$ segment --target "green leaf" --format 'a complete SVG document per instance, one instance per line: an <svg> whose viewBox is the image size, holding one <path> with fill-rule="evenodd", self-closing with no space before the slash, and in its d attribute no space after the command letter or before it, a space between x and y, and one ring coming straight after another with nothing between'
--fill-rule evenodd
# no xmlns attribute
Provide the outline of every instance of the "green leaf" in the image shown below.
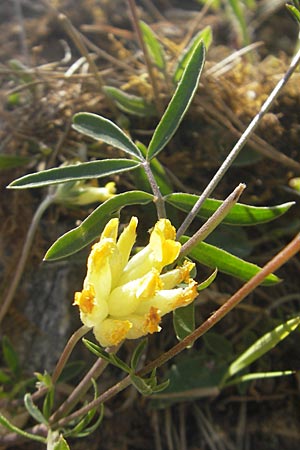
<svg viewBox="0 0 300 450"><path fill-rule="evenodd" d="M296 20L298 23L299 25L300 23L300 10L298 10L295 6L288 4L285 5L288 10L289 10L292 15Z"/></svg>
<svg viewBox="0 0 300 450"><path fill-rule="evenodd" d="M256 207L238 203L233 206L225 218L222 222L223 224L245 226L255 225L271 221L287 212L296 202L289 202L283 204L270 207ZM184 193L172 193L164 197L166 202L183 211L190 212L193 207L199 198L197 195ZM223 201L212 199L206 199L197 215L199 218L208 219L221 205Z"/></svg>
<svg viewBox="0 0 300 450"><path fill-rule="evenodd" d="M131 155L136 157L143 162L143 158L139 150L124 132L115 124L111 121L99 115L91 113L76 113L73 118L73 128L77 131L97 140L100 140L114 147L118 148Z"/></svg>
<svg viewBox="0 0 300 450"><path fill-rule="evenodd" d="M221 249L201 241L188 253L191 258L204 265L211 268L217 268L219 271L240 279L246 281L250 279L262 269L253 263L247 262ZM280 280L276 275L270 274L261 285L272 285L279 282ZM182 236L179 240L184 244L189 238L186 236Z"/></svg>
<svg viewBox="0 0 300 450"><path fill-rule="evenodd" d="M82 340L84 344L92 353L110 363L114 365L127 373L128 373L132 372L128 365L124 362L116 355L115 354L106 352L105 350L96 344L84 338Z"/></svg>
<svg viewBox="0 0 300 450"><path fill-rule="evenodd" d="M53 449L54 450L70 450L70 448L67 442L62 435L60 435L58 441L54 444Z"/></svg>
<svg viewBox="0 0 300 450"><path fill-rule="evenodd" d="M101 423L103 419L104 415L104 405L102 404L101 403L100 408L99 417L95 423L89 427L85 427L81 432L72 433L72 436L79 438L82 438L87 436L94 432L99 426Z"/></svg>
<svg viewBox="0 0 300 450"><path fill-rule="evenodd" d="M133 385L138 391L140 393L145 396L147 396L151 395L153 391L152 386L147 383L147 381L140 377L134 374L131 374L130 377L131 381Z"/></svg>
<svg viewBox="0 0 300 450"><path fill-rule="evenodd" d="M155 131L150 142L148 149L147 159L150 160L161 152L175 133L181 122L189 106L198 87L201 73L204 66L205 56L205 48L203 42L200 42L196 47L185 69L181 79L170 102Z"/></svg>
<svg viewBox="0 0 300 450"><path fill-rule="evenodd" d="M144 353L147 346L148 339L146 338L142 340L135 349L131 358L131 361L130 366L133 371L136 371L141 358Z"/></svg>
<svg viewBox="0 0 300 450"><path fill-rule="evenodd" d="M165 61L164 52L162 47L158 40L157 36L149 26L145 22L141 21L139 23L143 38L149 54L152 60L157 67L161 70L165 70Z"/></svg>
<svg viewBox="0 0 300 450"><path fill-rule="evenodd" d="M177 83L181 78L185 68L189 61L193 52L198 44L202 40L207 51L212 41L212 30L210 26L208 26L196 34L187 47L179 59L174 72L173 79L173 83Z"/></svg>
<svg viewBox="0 0 300 450"><path fill-rule="evenodd" d="M163 391L169 386L170 383L170 379L169 381L168 379L163 382L152 387L152 391L154 395L155 394Z"/></svg>
<svg viewBox="0 0 300 450"><path fill-rule="evenodd" d="M264 372L251 373L240 376L233 379L225 383L225 387L236 385L242 383L260 379L265 379L279 377L285 376L289 376L295 374L295 371L289 370L284 371Z"/></svg>
<svg viewBox="0 0 300 450"><path fill-rule="evenodd" d="M98 408L94 408L89 411L84 415L82 417L74 427L64 433L65 436L69 436L79 438L85 437L92 433L99 426L102 421L104 414L104 405L100 403L99 412L99 416L96 422L92 426L88 427L88 426L93 419L97 412ZM94 391L94 401L98 395L97 383L93 378L92 380Z"/></svg>
<svg viewBox="0 0 300 450"><path fill-rule="evenodd" d="M281 341L287 337L292 331L296 330L300 323L300 316L297 316L278 326L272 331L267 333L260 338L236 359L229 367L223 379L223 383L228 379L248 366L258 359L277 345Z"/></svg>
<svg viewBox="0 0 300 450"><path fill-rule="evenodd" d="M2 349L4 360L7 366L16 377L18 377L20 373L20 364L18 355L12 345L11 342L7 336L3 336L2 343Z"/></svg>
<svg viewBox="0 0 300 450"><path fill-rule="evenodd" d="M173 324L177 339L180 341L182 340L191 333L195 330L195 306L193 302L185 307L177 309L173 311Z"/></svg>
<svg viewBox="0 0 300 450"><path fill-rule="evenodd" d="M31 161L32 161L32 158L26 157L25 156L9 155L1 154L0 157L0 170L9 169L23 166L27 164Z"/></svg>
<svg viewBox="0 0 300 450"><path fill-rule="evenodd" d="M26 432L14 425L7 419L1 413L0 416L0 424L8 429L8 430L18 434L26 438L27 439L29 439L46 444L47 440L43 437L34 434L28 433Z"/></svg>
<svg viewBox="0 0 300 450"><path fill-rule="evenodd" d="M215 279L217 275L218 271L216 268L213 273L205 280L202 282L198 284L197 289L199 291L201 291L207 288Z"/></svg>
<svg viewBox="0 0 300 450"><path fill-rule="evenodd" d="M90 351L98 357L103 359L108 362L110 362L110 356L103 348L91 341L85 338L83 338L82 341L83 343L88 349Z"/></svg>
<svg viewBox="0 0 300 450"><path fill-rule="evenodd" d="M77 252L89 244L98 237L106 224L112 217L124 207L130 205L144 205L150 203L153 199L153 195L142 191L130 191L115 196L105 202L98 207L76 228L71 230L62 236L50 247L45 256L45 260L51 261L64 258Z"/></svg>
<svg viewBox="0 0 300 450"><path fill-rule="evenodd" d="M45 425L48 425L48 422L36 405L33 403L31 394L27 393L26 393L24 397L24 403L27 410L32 417L39 423L41 423Z"/></svg>
<svg viewBox="0 0 300 450"><path fill-rule="evenodd" d="M103 89L108 96L115 101L116 104L119 109L126 113L142 117L148 117L155 116L156 112L153 104L148 102L142 97L126 93L119 89L114 87L109 86L105 86Z"/></svg>
<svg viewBox="0 0 300 450"><path fill-rule="evenodd" d="M43 415L47 421L51 415L54 402L54 389L53 387L49 389L45 397L43 404Z"/></svg>
<svg viewBox="0 0 300 450"><path fill-rule="evenodd" d="M243 45L247 46L250 42L249 34L244 12L243 10L243 6L240 0L228 0L229 3L232 9L234 15L237 21L240 31L241 36L243 41Z"/></svg>
<svg viewBox="0 0 300 450"><path fill-rule="evenodd" d="M93 161L54 168L32 174L26 175L12 182L8 187L17 189L42 187L43 186L81 180L100 178L135 169L140 166L139 162L126 159L103 159L105 160Z"/></svg>
<svg viewBox="0 0 300 450"><path fill-rule="evenodd" d="M9 375L2 370L0 368L0 384L6 384L11 382L12 380L11 375Z"/></svg>

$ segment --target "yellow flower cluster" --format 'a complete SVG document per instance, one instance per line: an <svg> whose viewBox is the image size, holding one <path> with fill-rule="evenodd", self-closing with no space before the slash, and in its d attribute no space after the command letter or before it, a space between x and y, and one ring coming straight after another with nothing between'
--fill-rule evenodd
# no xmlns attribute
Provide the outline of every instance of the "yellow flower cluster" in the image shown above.
<svg viewBox="0 0 300 450"><path fill-rule="evenodd" d="M81 319L86 326L92 327L96 338L103 347L118 345L124 339L135 339L147 334L160 331L161 316L177 308L185 306L192 302L197 295L197 283L189 277L194 264L186 260L182 266L161 274L164 267L174 262L179 255L181 244L175 240L176 236L176 230L167 219L160 219L153 228L148 245L130 258L130 254L136 239L136 229L138 221L136 217L132 217L129 224L117 239L118 233L119 220L115 218L110 220L106 226L99 240L92 248L87 265L87 272L82 291L75 293L74 304L79 306ZM185 283L185 287L177 287L181 283Z"/></svg>

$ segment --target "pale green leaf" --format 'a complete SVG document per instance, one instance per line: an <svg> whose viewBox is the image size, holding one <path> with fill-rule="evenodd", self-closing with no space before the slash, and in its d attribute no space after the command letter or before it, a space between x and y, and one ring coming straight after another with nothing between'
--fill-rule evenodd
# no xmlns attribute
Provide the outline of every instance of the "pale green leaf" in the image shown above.
<svg viewBox="0 0 300 450"><path fill-rule="evenodd" d="M296 202L289 202L271 207L257 207L238 203L233 206L222 222L223 224L245 226L255 225L273 220L287 212ZM190 212L193 207L199 198L197 195L185 193L172 193L164 197L166 202L185 212ZM212 199L206 199L197 215L199 218L208 219L221 205L223 201Z"/></svg>
<svg viewBox="0 0 300 450"><path fill-rule="evenodd" d="M138 204L143 205L150 203L153 199L153 195L142 191L130 191L114 196L102 204L91 213L77 228L73 229L62 236L50 247L45 256L45 260L49 261L64 258L77 252L89 244L100 235L107 222L118 212L125 206Z"/></svg>
<svg viewBox="0 0 300 450"><path fill-rule="evenodd" d="M300 323L300 316L297 316L278 326L270 332L267 333L260 338L236 359L229 367L224 377L223 382L248 366L268 352L273 348L281 341L287 337L292 331L296 330Z"/></svg>
<svg viewBox="0 0 300 450"><path fill-rule="evenodd" d="M32 161L32 158L24 156L12 155L0 154L0 170L16 168L17 167L25 166L27 164L31 161Z"/></svg>
<svg viewBox="0 0 300 450"><path fill-rule="evenodd" d="M205 58L205 48L202 40L196 47L185 69L181 79L177 86L174 94L153 135L148 148L147 159L150 160L163 150L163 149L174 135L182 120L192 100L197 89L204 64Z"/></svg>
<svg viewBox="0 0 300 450"><path fill-rule="evenodd" d="M239 384L241 383L248 382L260 379L264 379L280 377L293 375L296 372L291 370L287 370L285 371L263 372L250 373L248 374L242 375L233 379L229 381L224 384L224 387L226 387Z"/></svg>
<svg viewBox="0 0 300 450"><path fill-rule="evenodd" d="M46 440L44 437L29 433L24 431L13 424L4 416L0 413L0 424L12 432L20 435L26 438L27 439L32 440L46 444Z"/></svg>
<svg viewBox="0 0 300 450"><path fill-rule="evenodd" d="M195 330L195 306L193 302L185 307L179 308L173 311L173 324L177 339L181 341Z"/></svg>
<svg viewBox="0 0 300 450"><path fill-rule="evenodd" d="M122 150L129 155L137 157L140 160L144 160L139 150L127 135L113 122L99 115L91 113L76 113L73 118L73 128L77 131L90 137L97 140L100 140L112 146Z"/></svg>
<svg viewBox="0 0 300 450"><path fill-rule="evenodd" d="M156 35L150 27L145 23L145 22L141 21L139 22L142 33L143 38L149 54L151 58L154 63L160 70L164 70L165 66L165 61L164 52L162 47Z"/></svg>
<svg viewBox="0 0 300 450"><path fill-rule="evenodd" d="M38 408L33 402L31 394L27 393L24 397L24 403L27 410L32 417L39 423L41 423L45 425L48 425L48 422L42 413Z"/></svg>
<svg viewBox="0 0 300 450"><path fill-rule="evenodd" d="M216 268L221 272L233 276L242 280L247 281L257 274L261 269L260 267L252 263L243 260L221 249L207 243L201 242L194 247L189 253L189 257L206 266L214 269ZM280 280L275 274L269 274L262 284L265 285L272 285L279 282ZM186 236L182 236L179 240L184 244L189 238Z"/></svg>
<svg viewBox="0 0 300 450"><path fill-rule="evenodd" d="M119 109L124 112L130 114L143 117L148 117L156 115L154 105L148 102L142 97L127 93L117 88L110 86L105 86L103 89L110 98L115 101L116 104Z"/></svg>
<svg viewBox="0 0 300 450"><path fill-rule="evenodd" d="M57 442L56 441L53 447L53 450L70 450L70 448L67 442L63 436L61 435L60 435Z"/></svg>
<svg viewBox="0 0 300 450"><path fill-rule="evenodd" d="M174 83L178 83L181 78L185 68L193 52L198 44L202 40L207 51L212 42L212 30L210 26L208 26L196 34L187 47L184 51L179 60L174 71L173 80Z"/></svg>
<svg viewBox="0 0 300 450"><path fill-rule="evenodd" d="M298 23L299 25L300 23L300 10L295 7L294 5L287 4L285 5L296 20Z"/></svg>
<svg viewBox="0 0 300 450"><path fill-rule="evenodd" d="M12 182L8 187L16 189L33 188L62 183L81 180L100 178L135 169L140 166L139 162L126 159L105 159L103 160L93 161L71 165L63 166L46 170L32 174L26 175Z"/></svg>

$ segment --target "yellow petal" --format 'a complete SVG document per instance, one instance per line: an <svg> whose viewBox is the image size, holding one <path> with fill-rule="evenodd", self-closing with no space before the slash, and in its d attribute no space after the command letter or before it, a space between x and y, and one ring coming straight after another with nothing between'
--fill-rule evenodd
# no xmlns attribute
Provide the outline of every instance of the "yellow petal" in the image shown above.
<svg viewBox="0 0 300 450"><path fill-rule="evenodd" d="M107 223L101 235L100 242L106 238L112 239L115 243L116 242L118 233L119 219L117 218L113 218Z"/></svg>
<svg viewBox="0 0 300 450"><path fill-rule="evenodd" d="M119 320L108 318L101 323L97 324L94 328L94 334L101 346L106 347L114 346L119 344L123 340L127 337L128 333L132 326L131 322L128 320Z"/></svg>
<svg viewBox="0 0 300 450"><path fill-rule="evenodd" d="M110 258L116 247L115 243L110 239L104 239L93 246L90 254L88 260L88 268L86 277L84 281L84 289L89 289L90 286L92 286L95 292L97 303L102 304L106 301L109 295L111 288L112 277L110 263Z"/></svg>
<svg viewBox="0 0 300 450"><path fill-rule="evenodd" d="M158 291L154 297L141 303L136 310L136 314L145 314L152 307L159 309L161 312L161 316L162 316L176 309L176 308L185 306L192 302L196 298L198 294L197 289L197 283L193 280L191 280L189 285L185 288L179 288L167 290L162 290Z"/></svg>
<svg viewBox="0 0 300 450"><path fill-rule="evenodd" d="M119 286L112 291L107 301L108 302L109 314L114 317L125 317L135 312L136 308L139 306L140 302L153 297L162 286L158 272L154 268L152 271L139 279L131 281L121 286Z"/></svg>
<svg viewBox="0 0 300 450"><path fill-rule="evenodd" d="M128 225L121 234L117 242L116 243L117 237L119 221L118 219L111 219L106 226L101 236L100 242L103 243L107 238L108 240L112 239L116 244L111 252L110 257L111 281L111 289L115 288L119 284L119 280L122 274L124 268L127 263L133 246L136 238L136 234L137 218L133 217Z"/></svg>
<svg viewBox="0 0 300 450"><path fill-rule="evenodd" d="M72 304L79 306L80 312L80 317L84 325L89 327L93 327L97 324L102 322L106 318L108 314L108 308L106 302L100 301L95 297L95 292L93 286L89 286L88 289L83 289L83 292L75 292L74 303Z"/></svg>
<svg viewBox="0 0 300 450"><path fill-rule="evenodd" d="M180 251L181 245L180 243L175 241L176 235L176 231L168 219L160 219L156 224L150 235L150 240L149 244L153 252L155 260L161 263L161 268L175 261Z"/></svg>
<svg viewBox="0 0 300 450"><path fill-rule="evenodd" d="M178 266L177 268L165 273L160 276L160 278L162 282L162 288L165 289L171 289L175 287L177 285L182 282L188 283L189 282L190 274L191 270L194 268L195 264L191 262L186 260L182 266Z"/></svg>
<svg viewBox="0 0 300 450"><path fill-rule="evenodd" d="M127 335L127 339L136 339L142 336L156 332L159 332L161 329L159 325L161 318L160 311L156 308L151 307L147 313L142 315L138 315L136 314L128 316L128 320L131 322L132 326Z"/></svg>
<svg viewBox="0 0 300 450"><path fill-rule="evenodd" d="M161 329L159 325L161 321L161 319L160 310L154 307L150 307L149 313L147 314L146 314L143 326L144 326L144 330L148 333L152 334L155 332L159 332Z"/></svg>
<svg viewBox="0 0 300 450"><path fill-rule="evenodd" d="M163 268L165 266L174 262L180 252L181 244L175 241L176 233L175 229L167 219L160 219L156 224L151 232L150 241L146 247L131 258L126 266L120 279L118 284L124 284L134 279L140 278L154 268L160 272Z"/></svg>
<svg viewBox="0 0 300 450"><path fill-rule="evenodd" d="M136 230L138 222L138 220L136 217L132 217L129 224L128 225L123 231L120 236L117 243L117 247L121 255L122 261L122 267L121 269L122 271L128 262L131 251L136 239Z"/></svg>
<svg viewBox="0 0 300 450"><path fill-rule="evenodd" d="M91 314L95 305L95 292L93 287L88 288L90 289L83 289L82 292L75 292L74 299L74 303L72 304L79 306L80 311L81 311L86 314Z"/></svg>

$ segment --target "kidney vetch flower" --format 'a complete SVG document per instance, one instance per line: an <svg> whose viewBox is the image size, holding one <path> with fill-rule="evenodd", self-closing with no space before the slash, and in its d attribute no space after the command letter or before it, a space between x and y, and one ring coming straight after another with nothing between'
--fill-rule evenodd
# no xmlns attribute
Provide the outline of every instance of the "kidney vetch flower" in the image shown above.
<svg viewBox="0 0 300 450"><path fill-rule="evenodd" d="M181 244L175 240L177 232L168 219L159 219L150 234L149 244L140 251L130 258L130 254L136 239L136 229L138 221L136 217L132 217L129 224L117 239L119 222L117 218L111 219L104 228L99 241L93 246L87 262L87 274L85 278L82 291L75 293L74 305L78 305L82 322L88 327L92 327L96 338L103 347L116 345L125 339L135 339L147 334L160 331L161 317L171 311L189 304L197 297L197 283L189 276L194 264L186 260L182 265L163 273L161 272L166 266L173 263L179 255Z"/></svg>

